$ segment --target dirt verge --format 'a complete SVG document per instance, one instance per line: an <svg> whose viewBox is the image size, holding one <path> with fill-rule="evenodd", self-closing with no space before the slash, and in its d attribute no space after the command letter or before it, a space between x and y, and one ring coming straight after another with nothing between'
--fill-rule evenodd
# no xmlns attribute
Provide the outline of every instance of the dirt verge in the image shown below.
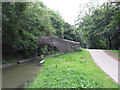
<svg viewBox="0 0 120 90"><path fill-rule="evenodd" d="M104 50L104 52L116 60L120 62L120 60L118 58L118 53L114 53L106 50Z"/></svg>

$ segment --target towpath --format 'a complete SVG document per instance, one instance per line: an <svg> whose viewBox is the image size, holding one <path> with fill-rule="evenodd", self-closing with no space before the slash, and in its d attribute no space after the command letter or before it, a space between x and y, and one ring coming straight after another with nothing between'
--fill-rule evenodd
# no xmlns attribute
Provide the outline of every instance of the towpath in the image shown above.
<svg viewBox="0 0 120 90"><path fill-rule="evenodd" d="M87 49L90 53L95 63L107 74L116 82L120 85L120 75L119 77L120 73L119 71L118 73L118 68L120 64L120 62L116 60L110 56L106 54L103 50L93 49Z"/></svg>

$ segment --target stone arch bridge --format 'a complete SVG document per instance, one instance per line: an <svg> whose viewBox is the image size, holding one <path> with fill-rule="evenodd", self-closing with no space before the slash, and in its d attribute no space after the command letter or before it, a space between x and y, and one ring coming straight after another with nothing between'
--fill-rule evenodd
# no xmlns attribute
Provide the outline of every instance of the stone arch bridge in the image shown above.
<svg viewBox="0 0 120 90"><path fill-rule="evenodd" d="M80 43L79 42L75 42L73 41L60 38L56 37L48 36L44 37L37 37L37 39L39 43L39 44L43 44L52 46L56 47L58 51L62 54L70 52L78 51L80 48Z"/></svg>

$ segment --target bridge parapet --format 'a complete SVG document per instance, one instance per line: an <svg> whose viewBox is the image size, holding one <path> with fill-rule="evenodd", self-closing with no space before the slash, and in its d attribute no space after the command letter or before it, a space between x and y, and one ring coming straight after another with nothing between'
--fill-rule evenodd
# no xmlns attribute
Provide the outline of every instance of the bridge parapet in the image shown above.
<svg viewBox="0 0 120 90"><path fill-rule="evenodd" d="M37 38L39 42L39 44L44 44L56 47L60 53L64 54L65 53L77 51L80 49L80 43L79 42L75 42L73 41L60 38L56 37L48 36L44 37L39 37Z"/></svg>

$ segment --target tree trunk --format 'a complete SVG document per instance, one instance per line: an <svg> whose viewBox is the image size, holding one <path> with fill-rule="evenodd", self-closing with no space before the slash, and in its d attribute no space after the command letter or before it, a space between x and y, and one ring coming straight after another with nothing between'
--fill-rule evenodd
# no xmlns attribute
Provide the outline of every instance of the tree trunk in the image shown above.
<svg viewBox="0 0 120 90"><path fill-rule="evenodd" d="M108 38L109 45L109 49L112 49L112 45L111 40L112 39Z"/></svg>

